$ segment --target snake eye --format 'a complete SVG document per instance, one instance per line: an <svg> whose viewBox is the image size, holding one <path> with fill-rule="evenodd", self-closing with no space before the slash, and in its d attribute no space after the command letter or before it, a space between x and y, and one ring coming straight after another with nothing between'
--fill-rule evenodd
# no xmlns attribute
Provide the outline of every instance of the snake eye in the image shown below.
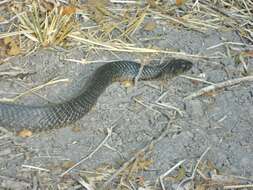
<svg viewBox="0 0 253 190"><path fill-rule="evenodd" d="M182 68L185 72L186 71L190 69L191 69L193 64L191 62L187 61L185 61L184 63L183 61Z"/></svg>

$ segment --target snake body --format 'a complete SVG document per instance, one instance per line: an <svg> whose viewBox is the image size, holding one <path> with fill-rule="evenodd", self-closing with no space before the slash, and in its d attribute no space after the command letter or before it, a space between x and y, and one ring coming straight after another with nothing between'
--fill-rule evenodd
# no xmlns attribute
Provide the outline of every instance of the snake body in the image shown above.
<svg viewBox="0 0 253 190"><path fill-rule="evenodd" d="M170 61L156 66L146 65L141 69L141 64L129 61L119 61L106 63L97 69L94 72L77 95L70 99L56 104L40 105L27 105L7 103L0 103L0 126L10 129L18 131L22 129L39 130L45 130L60 127L74 122L81 118L87 113L88 113L99 97L111 83L117 81L134 80L138 75L138 80L149 80L159 78L164 76L171 78L188 70L192 67L192 63L188 61L180 59Z"/></svg>

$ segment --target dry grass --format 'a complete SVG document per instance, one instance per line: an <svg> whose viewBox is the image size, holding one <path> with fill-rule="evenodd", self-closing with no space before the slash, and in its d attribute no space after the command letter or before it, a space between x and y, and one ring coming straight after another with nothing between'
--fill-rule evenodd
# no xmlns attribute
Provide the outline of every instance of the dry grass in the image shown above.
<svg viewBox="0 0 253 190"><path fill-rule="evenodd" d="M17 15L20 23L18 26L19 29L26 38L31 41L38 47L40 46L44 47L64 45L64 43L69 34L75 27L75 23L73 19L73 14L68 15L63 13L65 9L55 7L51 12L47 12L43 13L38 7L37 3L33 3L30 11L26 12L21 15Z"/></svg>
<svg viewBox="0 0 253 190"><path fill-rule="evenodd" d="M28 39L40 45L41 46L46 47L52 45L61 45L67 37L70 32L74 29L74 24L75 24L72 19L72 15L64 15L63 13L63 9L54 8L51 12L43 14L40 12L38 7L34 2L32 5L31 11L30 11L18 16L19 22L20 20L19 28ZM29 31L30 32L25 32L25 31Z"/></svg>
<svg viewBox="0 0 253 190"><path fill-rule="evenodd" d="M215 30L221 32L232 31L238 34L242 40L240 44L233 42L224 43L219 45L230 46L243 46L250 50L251 53L245 52L240 52L240 61L243 62L245 57L252 57L253 29L253 0L204 0L186 1L180 5L161 3L156 3L159 1L150 0L145 3L134 1L112 1L109 3L105 1L91 0L84 5L78 3L71 5L67 4L55 5L46 7L36 1L32 2L28 0L20 12L16 8L13 12L13 17L8 19L5 23L9 23L9 29L5 32L0 34L0 39L16 36L20 39L20 45L21 49L25 49L24 53L30 53L39 47L44 48L59 46L66 48L80 46L89 54L106 51L114 53L119 52L152 56L159 56L168 55L172 57L176 57L194 59L219 59L221 55L199 54L194 55L184 52L166 49L159 47L142 47L140 41L135 38L138 31L143 30L145 23L150 17L153 18L152 22L159 23L157 27L164 27L183 28L187 30L204 33L210 30ZM221 175L217 176L207 177L203 174L203 167L202 158L197 164L190 180L199 186L199 189L219 186L225 189L234 188L243 188L252 187L252 184L242 184L242 181L238 181L230 180L224 181ZM129 167L136 163L137 157L134 157L130 162L126 162L125 167L121 168L114 173L108 183L125 171L130 175ZM166 173L161 177L162 181L170 172ZM201 90L200 95L207 92ZM32 92L39 89L31 89ZM16 99L24 95L20 94ZM218 46L208 48L210 49L218 47ZM81 20L76 18L81 16ZM197 177L201 178L198 182ZM164 189L163 180L162 187ZM150 31L155 30L151 28Z"/></svg>
<svg viewBox="0 0 253 190"><path fill-rule="evenodd" d="M138 40L134 38L136 32L143 29L144 23L148 16L155 18L154 22L161 21L165 21L170 27L183 27L192 30L204 33L208 30L229 31L235 31L245 40L245 44L253 42L253 19L252 1L248 0L204 1L187 1L181 5L160 4L153 1L146 3L138 4L131 1L116 1L123 6L119 9L114 7L114 3L109 4L105 1L90 0L84 5L75 4L77 5L54 6L52 9L44 11L40 8L41 4L35 3L28 5L26 11L21 13L15 12L19 21L16 25L16 32L13 28L11 32L0 34L0 39L9 36L20 35L21 45L24 47L30 46L29 51L33 50L35 43L37 47L62 46L84 44L85 51L92 51L96 52L104 50L112 52L126 52L138 54L157 55L166 54L173 57L208 58L220 58L220 56L208 55L193 55L173 50L169 50L157 47L140 47ZM85 23L75 19L75 14L84 17Z"/></svg>

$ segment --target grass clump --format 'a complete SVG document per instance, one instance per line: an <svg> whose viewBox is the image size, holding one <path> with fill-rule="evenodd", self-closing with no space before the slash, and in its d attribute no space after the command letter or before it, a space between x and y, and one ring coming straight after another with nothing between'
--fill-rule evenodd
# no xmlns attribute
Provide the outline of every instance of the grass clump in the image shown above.
<svg viewBox="0 0 253 190"><path fill-rule="evenodd" d="M53 10L49 12L42 12L36 3L33 3L30 11L18 16L20 23L19 28L27 38L31 40L37 44L37 46L41 46L46 47L54 45L62 45L66 39L69 33L75 28L76 24L73 15L75 9L67 11L65 7L57 7L53 8Z"/></svg>

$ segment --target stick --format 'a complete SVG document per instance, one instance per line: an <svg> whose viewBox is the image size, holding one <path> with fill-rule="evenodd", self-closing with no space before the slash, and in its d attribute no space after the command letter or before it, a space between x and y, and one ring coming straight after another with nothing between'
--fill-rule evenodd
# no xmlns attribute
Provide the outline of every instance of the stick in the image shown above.
<svg viewBox="0 0 253 190"><path fill-rule="evenodd" d="M2 5L9 2L11 0L2 0L4 1L0 1L0 5Z"/></svg>
<svg viewBox="0 0 253 190"><path fill-rule="evenodd" d="M162 190L165 190L165 185L164 187L163 179L174 170L185 162L185 160L182 160L180 161L175 165L163 174L159 177L160 185L161 183Z"/></svg>
<svg viewBox="0 0 253 190"><path fill-rule="evenodd" d="M253 184L249 184L247 185L234 185L228 186L224 186L224 189L236 189L249 188L253 188Z"/></svg>
<svg viewBox="0 0 253 190"><path fill-rule="evenodd" d="M153 137L153 138L145 147L140 150L131 158L122 165L107 181L103 184L102 189L105 189L112 181L114 179L123 171L132 163L143 153L145 153L148 149L156 144L167 135L169 129L171 125L171 122L169 122L167 126L163 128L163 129L160 134L156 137Z"/></svg>
<svg viewBox="0 0 253 190"><path fill-rule="evenodd" d="M189 100L197 97L200 96L204 95L206 93L213 91L230 86L233 86L242 82L252 82L253 80L253 76L249 76L245 77L239 78L229 80L219 83L214 84L203 88L196 92L186 97L185 96L185 100Z"/></svg>
<svg viewBox="0 0 253 190"><path fill-rule="evenodd" d="M33 169L40 171L50 172L50 170L43 168L35 166L27 165L23 164L22 167L26 168Z"/></svg>
<svg viewBox="0 0 253 190"><path fill-rule="evenodd" d="M73 176L71 177L75 180L83 187L87 190L93 190L95 189L91 186L93 185L88 184L82 177L78 176Z"/></svg>
<svg viewBox="0 0 253 190"><path fill-rule="evenodd" d="M194 179L196 174L196 172L200 163L203 159L204 157L208 152L211 148L210 145L204 152L198 160L196 165L195 166L191 176L185 179L178 184L180 185L178 185L176 190L182 189L181 188L184 183Z"/></svg>
<svg viewBox="0 0 253 190"><path fill-rule="evenodd" d="M113 127L109 128L107 128L107 135L101 143L89 154L78 162L64 172L59 176L62 177L73 169L78 166L85 161L93 156L106 142L109 138L111 136Z"/></svg>

